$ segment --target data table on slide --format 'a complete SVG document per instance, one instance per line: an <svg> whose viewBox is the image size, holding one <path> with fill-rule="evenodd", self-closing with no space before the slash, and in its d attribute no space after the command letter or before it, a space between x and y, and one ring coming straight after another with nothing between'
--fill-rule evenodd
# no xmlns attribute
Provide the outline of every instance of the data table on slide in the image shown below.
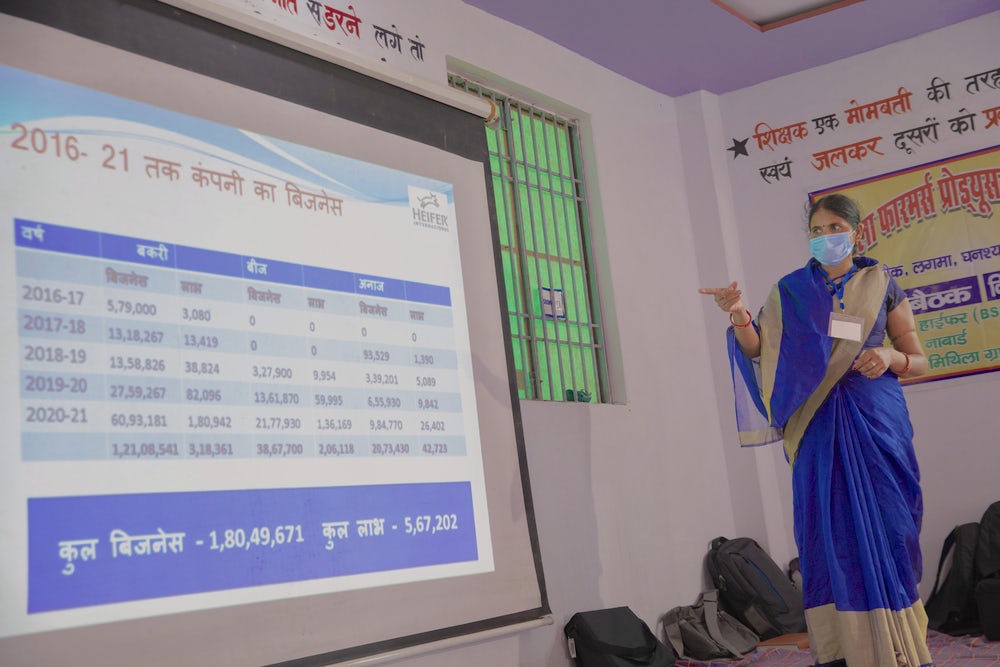
<svg viewBox="0 0 1000 667"><path fill-rule="evenodd" d="M22 449L23 461L123 459L137 460L344 457L431 457L467 454L449 288L441 286L125 236L28 220L15 220Z"/></svg>

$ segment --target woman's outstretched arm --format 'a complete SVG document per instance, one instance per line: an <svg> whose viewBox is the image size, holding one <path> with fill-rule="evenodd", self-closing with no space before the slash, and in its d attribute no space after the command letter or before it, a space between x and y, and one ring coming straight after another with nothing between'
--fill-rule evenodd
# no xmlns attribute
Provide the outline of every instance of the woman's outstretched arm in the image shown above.
<svg viewBox="0 0 1000 667"><path fill-rule="evenodd" d="M730 320L733 325L737 342L746 356L750 358L757 358L760 353L760 339L756 330L752 325L752 316L749 311L744 305L742 298L742 291L738 289L738 285L735 280L729 286L721 288L699 288L699 294L712 295L716 304L722 311L730 314Z"/></svg>

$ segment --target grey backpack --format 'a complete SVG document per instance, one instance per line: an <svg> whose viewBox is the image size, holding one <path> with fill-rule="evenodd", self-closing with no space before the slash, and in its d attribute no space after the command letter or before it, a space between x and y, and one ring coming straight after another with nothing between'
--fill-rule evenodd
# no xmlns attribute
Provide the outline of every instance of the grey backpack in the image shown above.
<svg viewBox="0 0 1000 667"><path fill-rule="evenodd" d="M740 658L757 647L759 639L755 633L735 618L718 608L718 590L710 589L701 594L694 605L675 607L660 617L667 640L679 656L686 659L705 661L710 660Z"/></svg>

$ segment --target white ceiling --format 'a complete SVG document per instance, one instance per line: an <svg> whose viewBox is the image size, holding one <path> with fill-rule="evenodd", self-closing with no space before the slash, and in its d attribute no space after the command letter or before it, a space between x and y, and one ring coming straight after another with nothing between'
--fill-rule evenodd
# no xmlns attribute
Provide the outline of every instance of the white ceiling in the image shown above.
<svg viewBox="0 0 1000 667"><path fill-rule="evenodd" d="M1000 0L853 0L842 7L764 32L736 15L742 11L762 12L759 20L768 21L783 12L829 4L818 0L719 0L729 4L728 10L713 0L463 0L470 5L532 31L640 84L673 97L699 90L720 94L871 50L968 19L993 21L1000 37ZM1000 39L996 54L1000 65Z"/></svg>

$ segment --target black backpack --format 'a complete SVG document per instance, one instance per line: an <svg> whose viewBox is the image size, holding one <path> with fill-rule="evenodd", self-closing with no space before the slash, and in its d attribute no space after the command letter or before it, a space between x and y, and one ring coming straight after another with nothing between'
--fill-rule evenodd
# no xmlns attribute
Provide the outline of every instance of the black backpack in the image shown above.
<svg viewBox="0 0 1000 667"><path fill-rule="evenodd" d="M983 634L991 641L1000 640L1000 500L991 504L984 513L979 525L979 532L976 550L976 581L974 593Z"/></svg>
<svg viewBox="0 0 1000 667"><path fill-rule="evenodd" d="M563 629L567 639L570 656L578 667L675 667L676 657L672 650L655 636L646 624L628 606L574 613Z"/></svg>
<svg viewBox="0 0 1000 667"><path fill-rule="evenodd" d="M976 553L980 529L978 523L970 522L955 527L948 535L944 541L933 588L925 606L929 628L955 636L980 633L979 615L974 595L976 579ZM951 566L942 582L941 570L950 553Z"/></svg>
<svg viewBox="0 0 1000 667"><path fill-rule="evenodd" d="M713 540L706 562L708 572L727 610L749 627L764 640L783 634L805 632L806 626L801 592L792 583L788 577L767 553L752 538L740 538L730 539L720 537Z"/></svg>

